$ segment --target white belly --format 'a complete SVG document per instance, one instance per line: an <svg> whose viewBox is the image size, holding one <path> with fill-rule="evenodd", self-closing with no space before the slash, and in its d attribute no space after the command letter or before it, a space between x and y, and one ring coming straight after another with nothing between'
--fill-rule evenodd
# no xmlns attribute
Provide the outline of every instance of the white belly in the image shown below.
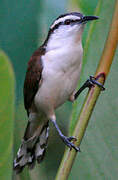
<svg viewBox="0 0 118 180"><path fill-rule="evenodd" d="M80 74L81 68L81 63L82 55L78 57L69 56L69 53L67 58L64 59L62 58L66 56L59 57L60 55L59 53L58 58L55 62L55 58L56 57L53 57L49 54L45 57L44 62L44 68L42 74L42 82L41 86L38 91L35 97L35 103L38 108L44 110L42 111L48 110L46 111L50 111L51 108L54 109L56 108L65 102L75 90L76 89ZM54 52L53 55L55 55ZM53 59L54 59L53 62L52 59ZM51 56L51 60L50 59ZM46 61L47 59L47 63Z"/></svg>

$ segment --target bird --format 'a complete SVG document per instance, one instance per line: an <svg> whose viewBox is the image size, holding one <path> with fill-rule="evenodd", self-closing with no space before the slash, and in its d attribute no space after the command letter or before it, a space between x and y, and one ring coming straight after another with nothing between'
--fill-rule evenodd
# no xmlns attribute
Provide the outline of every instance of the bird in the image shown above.
<svg viewBox="0 0 118 180"><path fill-rule="evenodd" d="M70 137L65 136L60 129L56 121L55 110L67 101L74 102L82 91L87 87L90 87L95 84L103 88L101 84L97 82L95 78L91 76L78 91L76 90L78 82L80 78L80 74L82 65L83 50L82 43L82 35L86 23L93 20L97 20L99 18L96 16L86 16L81 13L77 12L72 12L63 14L56 18L51 25L46 39L42 45L35 51L29 60L24 83L24 87L23 91L24 95L24 106L27 112L28 118L28 123L19 149L13 164L13 167L16 173L20 173L26 165L31 169L35 167L35 162L41 163L44 157L46 151L49 133L49 122L52 122L56 129L60 137L65 144L71 149L75 149L75 151L80 151L80 148L75 146L74 142L77 138L72 136Z"/></svg>

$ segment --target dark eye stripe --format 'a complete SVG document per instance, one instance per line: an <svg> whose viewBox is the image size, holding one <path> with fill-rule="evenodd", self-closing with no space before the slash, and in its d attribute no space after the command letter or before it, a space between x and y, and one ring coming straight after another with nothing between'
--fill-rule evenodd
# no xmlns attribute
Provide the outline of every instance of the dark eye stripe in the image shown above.
<svg viewBox="0 0 118 180"><path fill-rule="evenodd" d="M59 26L65 23L61 22L57 23L59 24L55 24L55 25L52 29L51 27L51 31L55 31L53 30L58 29Z"/></svg>
<svg viewBox="0 0 118 180"><path fill-rule="evenodd" d="M67 19L63 22L60 22L54 26L51 30L51 31L55 31L53 30L58 29L59 26L62 25L66 25L71 23L78 22L78 20L73 20ZM81 19L80 20L81 22ZM67 22L68 22L68 23L67 24Z"/></svg>
<svg viewBox="0 0 118 180"><path fill-rule="evenodd" d="M59 23L55 25L52 29L53 30L57 29L57 28L64 23L60 22Z"/></svg>

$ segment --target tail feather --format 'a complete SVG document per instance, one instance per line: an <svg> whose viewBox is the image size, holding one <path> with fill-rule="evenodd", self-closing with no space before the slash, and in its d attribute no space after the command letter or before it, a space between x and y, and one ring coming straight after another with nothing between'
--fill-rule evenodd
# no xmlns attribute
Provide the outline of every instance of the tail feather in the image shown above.
<svg viewBox="0 0 118 180"><path fill-rule="evenodd" d="M48 131L49 133L49 126L44 126L42 130L42 132L40 136L40 139L37 143L35 149L35 157L38 157L36 158L38 163L39 163L43 160L45 152L47 145L48 138L49 134Z"/></svg>
<svg viewBox="0 0 118 180"><path fill-rule="evenodd" d="M18 151L16 159L14 161L14 170L17 172L15 173L20 173L27 164L30 169L32 169L35 165L35 164L36 159L38 163L39 163L43 160L45 153L47 145L48 138L48 134L49 128L48 121L47 124L43 126L41 131L40 134L37 135L37 133L32 137L28 139L26 139L24 138Z"/></svg>

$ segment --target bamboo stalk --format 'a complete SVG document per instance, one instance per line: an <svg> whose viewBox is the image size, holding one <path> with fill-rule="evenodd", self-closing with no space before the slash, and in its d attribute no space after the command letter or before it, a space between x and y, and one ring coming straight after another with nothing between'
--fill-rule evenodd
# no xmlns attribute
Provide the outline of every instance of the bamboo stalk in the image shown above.
<svg viewBox="0 0 118 180"><path fill-rule="evenodd" d="M104 84L105 81L110 69L113 59L118 42L118 19L117 21L118 15L118 0L116 0L114 13L113 15L112 22L108 36L105 45L99 64L96 71L95 76L98 80L100 83ZM80 146L80 144L84 135L94 107L99 96L101 91L99 87L98 86L94 86L96 87L91 88L86 97L82 108L77 122L76 128L74 129L73 136L74 136L78 139L77 140L75 143L76 146ZM76 152L75 150L71 150L71 151L67 148L65 152L55 180L67 180L68 177L74 161L77 153Z"/></svg>

